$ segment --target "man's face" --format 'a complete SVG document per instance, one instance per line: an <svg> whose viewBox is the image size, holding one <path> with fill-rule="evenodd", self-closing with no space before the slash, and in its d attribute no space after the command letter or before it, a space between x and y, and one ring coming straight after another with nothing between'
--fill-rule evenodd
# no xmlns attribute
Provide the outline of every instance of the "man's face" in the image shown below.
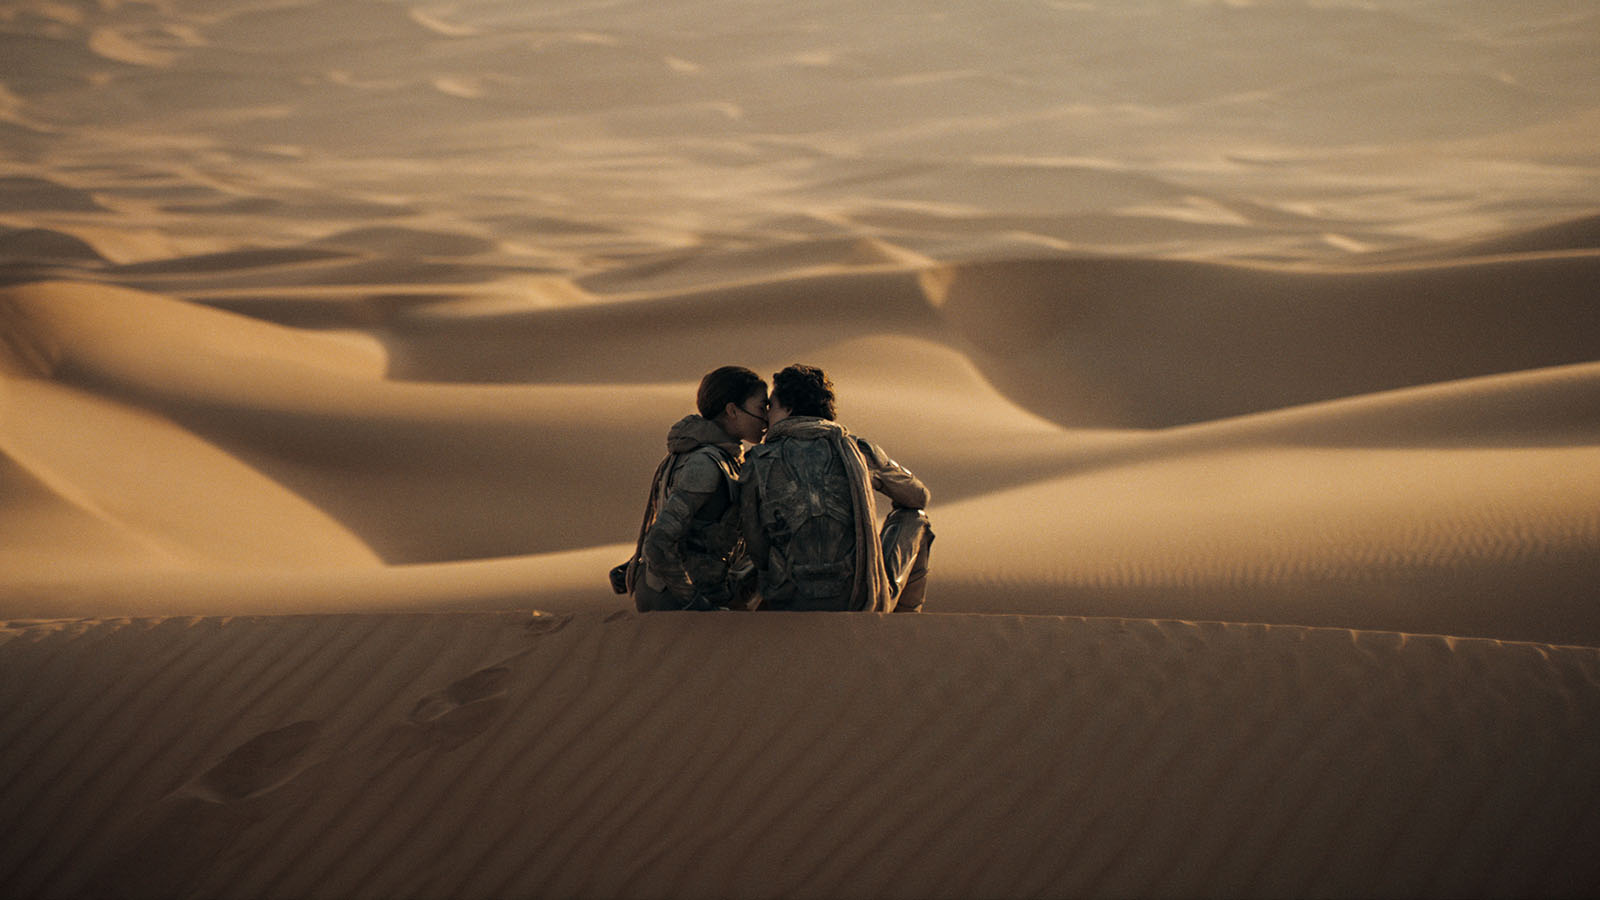
<svg viewBox="0 0 1600 900"><path fill-rule="evenodd" d="M769 404L767 411L767 425L769 428L777 424L788 417L792 414L790 410L775 399Z"/></svg>

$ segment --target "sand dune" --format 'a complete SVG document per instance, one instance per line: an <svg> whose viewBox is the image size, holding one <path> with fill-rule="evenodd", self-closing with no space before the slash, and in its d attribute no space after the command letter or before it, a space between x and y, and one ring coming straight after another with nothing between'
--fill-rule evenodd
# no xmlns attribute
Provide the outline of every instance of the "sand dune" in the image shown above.
<svg viewBox="0 0 1600 900"><path fill-rule="evenodd" d="M1600 705L1600 218L1595 12L1566 2L1054 2L878 4L320 0L131 3L25 0L0 6L0 896L1595 896ZM631 551L648 479L703 372L733 362L769 373L797 360L825 366L838 386L841 418L928 482L937 537L928 616L635 616L604 575Z"/></svg>
<svg viewBox="0 0 1600 900"><path fill-rule="evenodd" d="M42 210L84 212L104 209L87 192L69 187L44 178L14 176L0 179L0 207L9 212Z"/></svg>
<svg viewBox="0 0 1600 900"><path fill-rule="evenodd" d="M0 879L16 894L127 896L675 896L1372 895L1583 895L1600 873L1586 848L1599 837L1591 747L1600 734L1600 660L1593 649L1293 628L1121 620L936 616L894 619L787 616L532 617L508 614L141 620L12 624L1 652L6 767Z"/></svg>
<svg viewBox="0 0 1600 900"><path fill-rule="evenodd" d="M1600 323L1590 289L1600 271L1600 254L1588 253L1404 269L1302 272L1188 263L1113 259L991 263L952 267L930 274L934 303L980 352L979 360L998 385L1014 396L1039 394L1038 384L1083 384L1088 390L1050 393L1033 403L1040 412L1066 424L1166 426L1387 389L1594 359Z"/></svg>
<svg viewBox="0 0 1600 900"><path fill-rule="evenodd" d="M63 260L100 262L104 260L90 244L76 237L47 229L9 229L0 234L0 252L7 260L28 261L54 261Z"/></svg>
<svg viewBox="0 0 1600 900"><path fill-rule="evenodd" d="M19 539L4 549L12 579L31 571L64 571L87 575L110 561L80 540L79 531L113 531L125 542L145 545L153 566L266 564L308 566L375 562L366 545L317 508L231 456L163 419L50 384L28 382L6 386L6 418L28 424L0 441L6 459L38 487L48 490L49 498L18 498ZM70 528L37 529L25 526L36 514L53 520L69 513L82 523ZM115 434L116 446L110 450L83 439L85 434Z"/></svg>
<svg viewBox="0 0 1600 900"><path fill-rule="evenodd" d="M1434 258L1457 258L1467 256L1492 256L1531 253L1535 254L1582 250L1593 250L1600 247L1600 217L1593 216L1558 222L1554 224L1478 240L1452 243L1441 246L1430 245L1407 250L1400 248L1373 257L1387 260Z"/></svg>
<svg viewBox="0 0 1600 900"><path fill-rule="evenodd" d="M1594 644L1600 637L1600 622L1586 598L1600 569L1594 549L1600 533L1592 447L1548 449L1374 450L1242 450L1181 456L1043 481L948 507L951 524L939 531L973 559L1006 558L1006 564L946 572L949 602L963 609L1045 612L1067 608L1093 615L1111 610L1177 617L1217 617L1231 621L1277 621ZM1055 516L1048 543L1038 536L1039 523L1009 512L1021 506L1073 512Z"/></svg>
<svg viewBox="0 0 1600 900"><path fill-rule="evenodd" d="M130 463L184 473L206 496L233 494L236 477L197 462L221 451L340 525L291 526L299 538L332 533L372 548L343 558L342 589L392 608L418 608L459 587L452 608L504 604L509 573L528 579L524 599L554 609L614 604L598 589L583 602L579 558L598 576L639 513L638 479L660 451L658 430L691 389L687 342L711 335L760 343L721 310L765 305L768 345L827 365L840 381L846 418L940 487L943 608L1002 612L1087 613L1277 622L1584 643L1600 640L1600 624L1572 602L1596 574L1595 426L1600 390L1592 363L1400 389L1158 431L1066 429L997 393L985 368L961 355L962 342L919 288L943 272L874 267L680 296L502 314L437 302L397 313L381 342L278 326L128 290L53 283L9 290L18 372L56 376L64 388L20 380L11 394L20 421L77 423L83 389L107 396L96 405L197 449L160 453L128 443L138 459L115 464L81 456L64 485L102 497ZM125 560L105 575L40 568L48 540L19 544L7 605L15 612L92 612L91 596L124 613L159 610L163 593L183 610L219 611L202 593L219 575L134 578L117 594L108 580L140 571ZM390 380L408 340L440 348L411 377L511 364L582 376L585 354L600 353L624 383L469 385ZM260 516L234 513L222 503L203 528L222 542L260 548L256 554L201 557L276 570L297 551ZM11 440L12 457L36 474L54 452L36 428ZM386 575L365 551L395 565L504 558L503 564ZM163 486L130 503L134 522L165 521ZM265 582L329 597L313 580L281 572ZM255 612L270 606L269 589L228 591ZM622 358L643 333L654 334L662 355ZM52 523L71 508L62 501L29 507ZM541 579L537 560L577 552ZM1439 359L1463 368L1479 365L1464 350ZM903 306L869 305L895 287ZM164 541L172 524L133 533ZM505 358L491 352L488 334L505 342ZM513 359L544 345L556 355ZM829 314L808 296L832 297ZM182 331L185 355L168 353ZM1149 351L1147 369L1169 351Z"/></svg>

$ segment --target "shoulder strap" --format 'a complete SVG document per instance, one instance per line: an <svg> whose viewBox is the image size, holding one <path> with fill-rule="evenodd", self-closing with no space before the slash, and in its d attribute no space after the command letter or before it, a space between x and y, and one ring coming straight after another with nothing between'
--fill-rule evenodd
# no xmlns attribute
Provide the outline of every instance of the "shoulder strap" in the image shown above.
<svg viewBox="0 0 1600 900"><path fill-rule="evenodd" d="M643 540L649 528L653 523L664 497L668 473L677 458L676 454L669 453L658 466L653 475L650 491L636 541L634 553L627 565L626 574L626 589L631 594L634 590L642 558Z"/></svg>
<svg viewBox="0 0 1600 900"><path fill-rule="evenodd" d="M736 458L731 453L721 446L711 445L714 449L719 469L723 477L723 487L725 495L730 503L736 503L737 499L736 488L738 481L738 474L735 470Z"/></svg>

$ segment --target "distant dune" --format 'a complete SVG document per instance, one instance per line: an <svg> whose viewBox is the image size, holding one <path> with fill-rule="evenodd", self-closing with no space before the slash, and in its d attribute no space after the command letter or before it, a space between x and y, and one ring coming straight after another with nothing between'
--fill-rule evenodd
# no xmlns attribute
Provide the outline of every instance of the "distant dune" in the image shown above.
<svg viewBox="0 0 1600 900"><path fill-rule="evenodd" d="M1600 894L1600 658L1600 129L1596 10L1550 2L845 4L314 0L136 4L23 1L0 8L0 894L9 897L454 897L1589 896ZM795 361L825 366L838 388L840 418L928 482L936 540L927 615L636 615L605 577L631 551L649 478L704 372L732 362L766 374Z"/></svg>

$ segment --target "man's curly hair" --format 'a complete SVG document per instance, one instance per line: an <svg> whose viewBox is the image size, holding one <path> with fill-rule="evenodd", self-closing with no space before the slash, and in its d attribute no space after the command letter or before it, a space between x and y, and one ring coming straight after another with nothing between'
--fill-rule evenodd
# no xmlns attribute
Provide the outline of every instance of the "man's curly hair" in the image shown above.
<svg viewBox="0 0 1600 900"><path fill-rule="evenodd" d="M796 416L811 416L831 420L836 418L836 399L831 382L820 368L795 363L774 374L772 398Z"/></svg>

